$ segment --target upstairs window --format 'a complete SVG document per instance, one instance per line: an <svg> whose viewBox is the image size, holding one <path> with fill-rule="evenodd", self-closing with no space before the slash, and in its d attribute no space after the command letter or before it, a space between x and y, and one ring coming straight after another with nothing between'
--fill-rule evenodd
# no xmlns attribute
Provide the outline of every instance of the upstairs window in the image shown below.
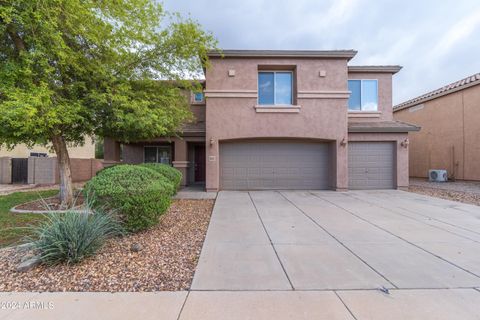
<svg viewBox="0 0 480 320"><path fill-rule="evenodd" d="M259 105L293 105L293 77L292 72L286 71L263 71L258 73L258 101Z"/></svg>
<svg viewBox="0 0 480 320"><path fill-rule="evenodd" d="M378 80L348 80L348 87L351 94L349 99L348 104L349 111L378 111Z"/></svg>
<svg viewBox="0 0 480 320"><path fill-rule="evenodd" d="M198 93L194 93L194 102L199 103L204 101L204 94L201 92L196 92Z"/></svg>

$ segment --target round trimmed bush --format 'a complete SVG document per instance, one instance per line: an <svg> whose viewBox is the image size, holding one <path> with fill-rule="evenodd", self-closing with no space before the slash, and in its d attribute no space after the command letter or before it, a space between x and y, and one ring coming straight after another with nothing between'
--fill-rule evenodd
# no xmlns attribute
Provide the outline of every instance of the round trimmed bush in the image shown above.
<svg viewBox="0 0 480 320"><path fill-rule="evenodd" d="M171 196L174 192L174 188L170 181L162 175L142 166L130 165L119 165L103 171L93 178L85 185L84 194L92 199L92 203L94 207L104 207L108 209L113 209L119 216L126 230L133 232L144 230L158 223L160 216L166 212L171 202Z"/></svg>
<svg viewBox="0 0 480 320"><path fill-rule="evenodd" d="M140 165L140 166L153 170L166 178L172 183L175 188L175 191L179 188L182 180L182 173L178 170L170 166L165 164L155 163L145 163Z"/></svg>

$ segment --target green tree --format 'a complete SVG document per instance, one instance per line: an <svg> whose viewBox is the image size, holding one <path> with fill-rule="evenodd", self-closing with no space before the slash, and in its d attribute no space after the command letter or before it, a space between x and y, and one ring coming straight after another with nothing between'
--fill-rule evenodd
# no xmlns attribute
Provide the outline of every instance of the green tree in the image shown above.
<svg viewBox="0 0 480 320"><path fill-rule="evenodd" d="M203 30L199 24L189 18L165 12L161 5L151 0L0 0L0 146L13 147L21 142L29 145L40 144L52 147L57 156L60 174L60 196L63 203L68 206L72 201L72 189L70 163L67 146L82 144L85 135L108 136L125 142L175 134L184 122L191 118L187 100L182 90L198 89L198 83L181 79L197 79L208 62L207 53L209 49L216 48L216 42L211 34Z"/></svg>

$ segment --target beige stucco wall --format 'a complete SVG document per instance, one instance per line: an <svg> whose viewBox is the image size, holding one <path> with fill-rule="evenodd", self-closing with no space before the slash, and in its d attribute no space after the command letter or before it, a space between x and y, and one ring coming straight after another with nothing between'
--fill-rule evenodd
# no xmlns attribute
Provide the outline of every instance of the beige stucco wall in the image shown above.
<svg viewBox="0 0 480 320"><path fill-rule="evenodd" d="M25 158L30 156L30 152L36 152L47 153L50 158L56 156L54 152L42 146L37 145L32 148L28 148L26 145L20 144L13 149L9 150L5 148L0 148L0 157ZM71 147L68 148L70 158L81 158L86 159L95 158L95 145L91 137L85 137L85 143L83 146Z"/></svg>
<svg viewBox="0 0 480 320"><path fill-rule="evenodd" d="M419 177L427 177L429 169L447 169L450 175L458 179L473 180L480 180L480 111L480 85L462 90L422 103L420 107L416 106L411 108L400 110L394 113L394 119L412 123L422 127L421 131L410 134L410 155L409 159L410 167L410 176Z"/></svg>
<svg viewBox="0 0 480 320"><path fill-rule="evenodd" d="M346 148L340 145L340 141L347 136L347 103L348 95L340 98L317 97L313 98L304 98L296 97L296 104L301 106L300 113L257 113L255 109L257 102L257 81L259 66L264 70L273 69L293 69L297 93L304 92L319 96L326 96L328 92L343 93L347 92L347 59L254 59L228 58L211 60L212 67L207 70L206 79L207 100L206 115L207 164L206 168L207 182L207 190L219 190L219 144L223 141L236 139L277 138L297 138L318 139L333 142L336 147L336 152L332 153L335 160L336 176L334 188L339 189L347 189L347 155ZM209 97L209 92L220 92L220 97ZM227 72L235 69L235 77L229 77ZM321 70L327 71L325 77L318 76ZM233 97L224 97L229 93Z"/></svg>

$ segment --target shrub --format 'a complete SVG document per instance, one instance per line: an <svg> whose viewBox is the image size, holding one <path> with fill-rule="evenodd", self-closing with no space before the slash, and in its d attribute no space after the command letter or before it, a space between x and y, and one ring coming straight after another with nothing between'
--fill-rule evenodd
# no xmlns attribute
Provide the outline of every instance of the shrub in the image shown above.
<svg viewBox="0 0 480 320"><path fill-rule="evenodd" d="M101 247L108 238L118 235L123 233L121 225L114 215L101 210L92 211L88 208L81 212L75 211L71 211L64 213L54 212L47 214L47 219L39 225L32 227L32 236L34 249L38 251L42 262L49 264L56 264L64 262L69 263L76 263L93 254Z"/></svg>
<svg viewBox="0 0 480 320"><path fill-rule="evenodd" d="M119 165L103 171L93 178L85 185L84 194L92 198L94 207L103 206L109 209L115 209L126 229L131 232L137 232L148 228L158 223L159 218L169 207L174 188L170 182L163 176L151 170L141 166L129 165Z"/></svg>
<svg viewBox="0 0 480 320"><path fill-rule="evenodd" d="M139 165L141 166L153 170L158 173L165 177L172 183L175 188L175 191L179 188L181 183L182 177L182 173L178 170L170 166L165 164L155 163L146 163Z"/></svg>

